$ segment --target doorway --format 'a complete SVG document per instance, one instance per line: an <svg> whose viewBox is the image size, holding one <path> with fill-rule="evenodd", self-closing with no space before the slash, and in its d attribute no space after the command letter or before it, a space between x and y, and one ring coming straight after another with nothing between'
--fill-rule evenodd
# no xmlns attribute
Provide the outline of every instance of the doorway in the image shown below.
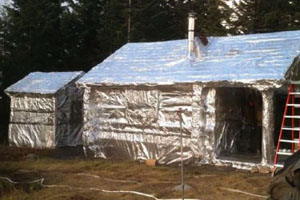
<svg viewBox="0 0 300 200"><path fill-rule="evenodd" d="M262 137L262 95L258 90L251 88L218 88L216 91L216 129L215 134L216 154L218 159L224 160L257 163L261 162L262 156L261 157Z"/></svg>

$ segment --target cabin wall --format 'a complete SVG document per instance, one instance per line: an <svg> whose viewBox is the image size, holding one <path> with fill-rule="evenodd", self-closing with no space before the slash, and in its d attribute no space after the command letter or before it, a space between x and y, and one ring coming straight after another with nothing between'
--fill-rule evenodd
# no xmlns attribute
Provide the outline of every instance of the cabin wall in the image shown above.
<svg viewBox="0 0 300 200"><path fill-rule="evenodd" d="M11 109L9 129L9 141L10 145L21 147L44 148L54 148L55 144L55 131L54 127L55 121L55 96L33 95L29 95L20 94L16 95L11 95Z"/></svg>
<svg viewBox="0 0 300 200"><path fill-rule="evenodd" d="M231 115L233 109L241 109L241 102L235 102L224 104L224 96L217 94L218 89L208 87L198 84L188 85L180 84L180 85L148 87L135 86L129 87L111 87L89 86L85 87L84 92L84 120L83 143L86 154L97 157L110 158L133 159L137 160L156 159L162 164L172 164L180 161L180 140L183 139L183 143L184 159L186 163L197 163L204 164L209 163L224 164L239 161L238 159L232 160L223 160L218 157L221 151L227 150L231 151L228 145L234 144L237 145L237 141L227 137L225 142L223 135L232 134L227 131L236 130L240 128L228 129L227 125L234 126L231 121L236 117L241 121L242 115L234 116ZM259 112L263 122L257 125L262 131L257 139L252 140L261 146L261 153L256 164L268 165L272 163L274 143L272 139L274 134L273 109L273 95L272 90L262 90L259 102L261 111ZM178 114L178 109L182 109L182 137L180 137L181 132L180 125L180 118ZM260 151L259 146L256 150Z"/></svg>
<svg viewBox="0 0 300 200"><path fill-rule="evenodd" d="M192 126L193 148L194 148L193 152L196 152L195 157L203 164L212 163L216 157L215 152L215 137L216 115L216 90L213 88L207 88L197 84L193 84L193 89L192 114Z"/></svg>
<svg viewBox="0 0 300 200"><path fill-rule="evenodd" d="M98 157L109 158L136 159L157 159L159 163L166 164L172 164L180 161L180 119L177 111L181 108L183 112L182 115L182 133L184 157L185 162L196 162L202 160L208 160L213 158L214 150L214 131L215 117L214 100L215 90L189 85L174 85L172 86L161 86L153 88L143 88L139 87L125 88L100 87L98 86L86 87L84 93L84 120L83 143L87 154Z"/></svg>

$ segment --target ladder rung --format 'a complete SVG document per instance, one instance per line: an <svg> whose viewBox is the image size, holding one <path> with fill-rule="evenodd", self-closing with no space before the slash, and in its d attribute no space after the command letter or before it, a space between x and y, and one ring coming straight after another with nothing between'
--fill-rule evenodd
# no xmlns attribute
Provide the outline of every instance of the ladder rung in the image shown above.
<svg viewBox="0 0 300 200"><path fill-rule="evenodd" d="M280 139L280 142L291 143L299 143L299 140L298 139L296 140L297 139L293 140Z"/></svg>
<svg viewBox="0 0 300 200"><path fill-rule="evenodd" d="M284 127L281 129L285 130L289 130L300 131L300 127L292 127L294 128L290 127Z"/></svg>
<svg viewBox="0 0 300 200"><path fill-rule="evenodd" d="M280 151L276 153L279 155L293 155L293 153L289 152L282 152Z"/></svg>
<svg viewBox="0 0 300 200"><path fill-rule="evenodd" d="M299 108L298 107L300 108L300 104L287 104L287 106L291 106Z"/></svg>
<svg viewBox="0 0 300 200"><path fill-rule="evenodd" d="M295 85L300 84L300 81L291 81L291 84L297 84Z"/></svg>
<svg viewBox="0 0 300 200"><path fill-rule="evenodd" d="M296 115L292 116L290 115L286 115L285 118L289 118L300 119L300 115Z"/></svg>
<svg viewBox="0 0 300 200"><path fill-rule="evenodd" d="M288 94L295 95L300 95L300 92L291 92Z"/></svg>
<svg viewBox="0 0 300 200"><path fill-rule="evenodd" d="M278 167L283 168L284 165L282 164L275 164L275 167Z"/></svg>

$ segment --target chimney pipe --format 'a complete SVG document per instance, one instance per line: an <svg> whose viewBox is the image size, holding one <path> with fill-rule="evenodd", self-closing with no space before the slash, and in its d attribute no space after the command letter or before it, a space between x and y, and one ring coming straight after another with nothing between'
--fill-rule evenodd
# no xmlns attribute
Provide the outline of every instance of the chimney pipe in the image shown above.
<svg viewBox="0 0 300 200"><path fill-rule="evenodd" d="M191 58L193 53L194 47L194 35L195 19L195 14L196 13L193 12L189 13L188 18L188 54L189 58Z"/></svg>

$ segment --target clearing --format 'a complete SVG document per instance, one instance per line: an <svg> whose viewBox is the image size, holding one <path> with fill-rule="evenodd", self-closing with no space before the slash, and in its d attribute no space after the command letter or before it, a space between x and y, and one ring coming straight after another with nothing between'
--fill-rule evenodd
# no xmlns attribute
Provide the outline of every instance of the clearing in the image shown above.
<svg viewBox="0 0 300 200"><path fill-rule="evenodd" d="M59 199L76 200L92 200L97 199L114 200L118 199L127 200L150 200L155 198L160 199L181 199L181 192L174 190L175 186L180 184L180 167L159 166L151 167L139 162L115 160L109 160L86 158L81 153L75 152L76 156L70 154L66 154L64 150L38 150L0 146L0 199L32 199L55 200ZM238 170L227 167L218 167L207 165L199 167L185 167L185 182L192 188L185 192L185 197L189 198L205 200L222 200L226 199L235 200L266 199L259 196L267 196L267 188L271 179L270 174L261 174ZM125 191L133 191L153 195L148 197L140 194L124 192ZM12 180L20 183L11 183ZM124 191L122 193L112 191ZM254 197L252 194L259 195Z"/></svg>

